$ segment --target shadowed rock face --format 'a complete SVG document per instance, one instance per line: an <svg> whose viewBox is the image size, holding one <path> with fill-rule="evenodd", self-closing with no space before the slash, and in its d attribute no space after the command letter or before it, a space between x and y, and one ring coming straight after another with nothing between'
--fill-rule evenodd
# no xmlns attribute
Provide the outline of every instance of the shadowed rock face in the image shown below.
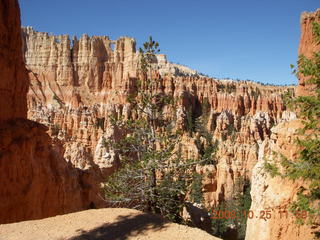
<svg viewBox="0 0 320 240"><path fill-rule="evenodd" d="M307 183L300 181L293 181L277 177L273 178L265 171L264 164L265 159L269 159L279 163L281 159L273 154L273 152L281 153L290 160L297 159L301 150L296 144L295 140L298 137L297 130L302 128L303 124L300 119L292 119L288 118L287 121L282 122L271 129L271 138L263 141L259 146L258 162L253 169L252 186L251 192L252 200L251 210L259 214L261 211L270 210L271 215L271 219L264 220L258 218L248 219L247 226L246 240L256 240L258 235L260 240L284 240L288 239L292 240L305 239L317 239L314 234L320 231L319 226L304 225L300 226L296 224L296 218L291 212L287 217L279 212L289 211L290 204L296 199L296 195L302 186L307 187ZM302 54L309 58L313 57L313 53L320 50L319 45L317 47L312 30L312 23L319 20L320 9L313 13L303 13L301 16L301 37L299 49L299 54ZM306 78L299 75L299 84L296 90L297 95L299 96L312 94L313 87L305 84Z"/></svg>
<svg viewBox="0 0 320 240"><path fill-rule="evenodd" d="M27 103L26 96L28 89L28 82L27 73L23 61L21 49L20 13L17 1L8 1L0 0L0 39L1 43L0 54L0 64L1 68L0 73L0 122L11 118L20 117L26 117L27 113Z"/></svg>
<svg viewBox="0 0 320 240"><path fill-rule="evenodd" d="M91 205L98 205L97 195L99 191L94 174L76 169L63 158L64 149L57 139L52 141L51 137L45 132L49 129L42 124L27 120L27 100L26 96L28 88L29 80L23 60L19 8L17 0L0 0L0 113L0 223L5 223L40 218L86 209Z"/></svg>
<svg viewBox="0 0 320 240"><path fill-rule="evenodd" d="M114 41L105 36L97 36L89 37L85 34L79 39L73 39L72 44L68 35L54 36L41 32L37 32L30 27L22 28L26 66L27 66L31 83L28 95L28 117L49 127L50 134L63 142L65 148L64 157L79 169L99 169L97 175L102 176L107 176L117 167L117 159L114 153L103 145L103 138L107 139L111 137L121 138L121 129L112 129L109 123L109 115L113 114L127 118L135 118L131 104L127 101L128 95L136 90L136 81L139 77L138 70L139 57L136 51L135 42L132 38L124 37ZM177 100L176 109L166 109L166 113L175 118L174 126L184 129L188 110L192 112L193 116L206 118L205 123L208 129L218 142L217 165L199 166L198 171L211 177L205 177L205 196L207 205L214 206L220 201L231 198L234 192L234 185L237 179L241 176L251 177L251 171L257 160L257 144L270 137L270 128L288 114L285 110L282 100L282 94L292 87L263 86L259 84L247 81L218 80L197 75L195 71L178 65L169 63L163 54L154 59L154 75L158 82L158 91L163 92ZM197 146L196 139L185 134L182 144L185 157L197 157L200 151ZM207 107L205 112L205 103Z"/></svg>
<svg viewBox="0 0 320 240"><path fill-rule="evenodd" d="M0 178L1 186L0 195L1 199L0 206L0 222L3 223L19 221L29 219L35 219L78 210L83 208L82 193L79 181L79 172L71 166L64 160L59 143L52 143L50 136L46 132L47 128L43 125L26 119L12 119L1 125L0 130L0 144L1 150L0 163L0 170L1 174Z"/></svg>

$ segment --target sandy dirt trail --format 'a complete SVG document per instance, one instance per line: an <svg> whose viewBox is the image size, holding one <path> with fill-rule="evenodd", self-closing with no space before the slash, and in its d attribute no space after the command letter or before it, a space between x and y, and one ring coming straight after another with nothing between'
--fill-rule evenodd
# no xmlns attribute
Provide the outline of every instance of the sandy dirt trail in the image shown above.
<svg viewBox="0 0 320 240"><path fill-rule="evenodd" d="M131 240L184 240L220 240L201 230L173 223L164 222L160 217L153 215L130 209L120 208L108 208L106 209L89 210L37 220L27 221L16 223L0 225L0 240L122 240L126 239Z"/></svg>

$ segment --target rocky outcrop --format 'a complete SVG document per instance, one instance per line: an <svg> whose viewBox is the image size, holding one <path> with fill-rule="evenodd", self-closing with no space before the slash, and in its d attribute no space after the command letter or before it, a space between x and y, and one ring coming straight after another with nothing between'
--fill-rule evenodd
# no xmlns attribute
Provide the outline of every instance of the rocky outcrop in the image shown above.
<svg viewBox="0 0 320 240"><path fill-rule="evenodd" d="M320 51L320 45L316 42L313 31L313 22L318 21L316 22L320 22L320 8L316 11L311 13L309 12L305 12L301 14L300 25L301 23L301 36L299 48L299 52L298 50L299 56L303 55L308 58L312 58L314 53ZM307 78L301 75L300 74L299 79L298 86L296 90L296 94L299 96L303 96L310 95L312 92L314 88L311 84L306 84Z"/></svg>
<svg viewBox="0 0 320 240"><path fill-rule="evenodd" d="M320 231L319 226L301 225L296 225L297 216L289 211L290 204L296 200L296 195L302 186L308 186L303 181L299 180L294 181L279 177L272 178L266 171L264 165L265 160L270 160L277 163L281 161L279 153L291 160L296 160L301 150L296 144L295 140L298 136L297 131L303 127L301 119L297 119L295 114L286 115L284 121L271 129L271 137L265 140L259 144L259 149L258 162L253 169L252 178L252 191L251 189L252 202L251 209L258 218L248 219L247 225L246 240L250 240L257 239L257 235L262 240L283 240L290 239L295 240L302 239L316 239L315 233ZM320 11L318 10L314 13L303 13L301 17L301 38L299 50L299 54L302 54L309 58L312 57L313 53L320 50L319 45L317 47L312 30L312 23L319 20ZM299 84L296 91L298 96L311 95L314 88L307 84L305 77L299 75ZM270 219L259 219L260 212L270 210Z"/></svg>
<svg viewBox="0 0 320 240"><path fill-rule="evenodd" d="M296 200L296 195L301 187L305 184L300 181L294 181L277 177L272 178L265 170L264 163L266 159L272 159L277 161L281 160L279 156L273 153L276 152L284 155L289 159L296 159L300 150L295 144L295 140L297 136L297 130L303 126L300 120L297 119L286 122L282 122L272 129L271 139L262 142L259 147L259 155L258 162L253 170L252 179L252 191L251 189L252 202L251 209L257 218L248 219L246 236L246 240L256 239L256 235L262 240L267 240L272 239L276 240L285 239L314 239L314 233L320 229L306 225L297 225L297 215L289 211L291 203ZM270 210L270 219L260 219L261 212Z"/></svg>
<svg viewBox="0 0 320 240"><path fill-rule="evenodd" d="M135 118L131 104L127 101L128 95L136 90L136 82L139 77L138 70L139 56L136 50L135 42L132 38L124 37L114 41L104 36L97 36L89 37L85 34L79 39L70 40L69 36L52 36L46 33L37 32L30 27L22 28L26 66L29 71L31 85L28 94L28 117L49 127L51 135L63 142L65 149L64 157L79 169L99 169L96 175L101 176L101 180L116 168L118 160L113 151L104 147L103 140L112 137L121 138L121 130L111 128L109 121L109 116L114 115L126 118ZM216 155L217 161L216 165L199 167L199 171L208 176L205 181L205 197L208 205L215 206L218 202L232 198L235 182L241 176L251 177L251 171L257 160L257 143L262 141L270 135L270 128L279 121L285 108L282 101L282 94L290 89L293 91L293 87L265 86L247 81L218 80L201 76L197 72L180 65L169 63L164 55L157 55L153 64L154 74L158 82L158 89L176 100L176 109L166 109L167 112L172 118L177 128L184 128L188 112L195 118L202 118L208 130L218 142L219 149ZM199 152L195 137L191 138L186 134L183 139L185 157L196 157Z"/></svg>
<svg viewBox="0 0 320 240"><path fill-rule="evenodd" d="M80 170L75 168L63 158L64 148L58 139L52 140L47 133L48 128L39 123L27 120L27 101L26 97L29 81L23 59L19 10L18 1L14 0L1 0L0 5L0 56L0 110L0 199L0 223L6 223L31 219L36 219L86 209L100 203L98 194L99 190L94 174L89 174L89 170Z"/></svg>
<svg viewBox="0 0 320 240"><path fill-rule="evenodd" d="M79 210L84 208L83 195L85 194L79 181L81 174L63 159L62 146L57 142L52 143L51 139L46 132L47 128L44 125L24 119L12 119L0 126L0 136L1 156L0 173L1 188L0 195L1 199L0 206L0 222L3 223L47 217Z"/></svg>
<svg viewBox="0 0 320 240"><path fill-rule="evenodd" d="M21 34L19 30L20 22L20 18L19 7L17 1L3 1L0 2L0 14L1 18L0 25L0 39L1 43L0 54L0 64L1 68L0 75L0 110L1 108L0 117L0 122L11 118L26 117L27 109L26 95L28 90L28 81L27 74L22 58L23 60L21 49Z"/></svg>

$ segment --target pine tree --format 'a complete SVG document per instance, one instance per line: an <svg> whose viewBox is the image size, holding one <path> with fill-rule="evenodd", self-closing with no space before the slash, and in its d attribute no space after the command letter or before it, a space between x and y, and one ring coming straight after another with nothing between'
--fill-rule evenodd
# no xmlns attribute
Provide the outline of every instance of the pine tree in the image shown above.
<svg viewBox="0 0 320 240"><path fill-rule="evenodd" d="M156 213L159 213L171 221L178 222L182 221L180 214L185 201L194 184L193 184L195 168L196 164L203 163L211 159L184 159L181 152L181 143L182 131L177 130L166 126L171 126L172 119L168 114L164 114L164 109L174 109L174 102L171 96L169 96L161 89L161 79L156 78L154 64L155 54L159 52L159 44L150 37L148 42L145 42L140 50L140 65L139 80L137 84L137 91L127 98L136 114L137 118L126 120L111 116L110 123L126 132L126 136L122 140L118 141L111 139L107 140L107 145L118 153L121 161L121 167L111 176L110 176L104 186L106 201L116 206L123 206ZM201 184L197 176L196 183Z"/></svg>

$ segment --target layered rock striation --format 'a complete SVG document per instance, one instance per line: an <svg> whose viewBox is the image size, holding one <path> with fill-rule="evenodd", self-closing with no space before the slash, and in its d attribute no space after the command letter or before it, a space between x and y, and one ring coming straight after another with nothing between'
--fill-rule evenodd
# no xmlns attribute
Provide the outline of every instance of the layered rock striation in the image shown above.
<svg viewBox="0 0 320 240"><path fill-rule="evenodd" d="M51 135L62 141L66 150L64 156L75 167L86 170L99 169L97 175L101 176L101 181L116 168L118 161L113 151L106 148L103 143L103 139L122 136L120 130L112 128L109 123L109 116L114 115L126 118L134 118L131 105L127 100L128 96L136 90L136 83L139 76L139 55L136 50L135 42L132 38L124 37L115 41L103 36L96 36L90 37L83 35L79 40L75 38L71 41L69 35L53 36L46 33L38 32L28 27L22 29L26 64L31 82L28 94L28 117L49 127ZM245 81L220 80L205 77L192 70L177 64L172 64L168 62L165 55L158 55L154 60L153 67L155 76L158 82L158 89L176 100L176 109L166 109L174 117L176 126L183 128L188 114L191 112L193 118L202 118L208 130L218 142L217 164L203 167L199 167L199 171L209 176L205 181L205 196L207 204L213 206L220 201L226 200L232 197L236 180L241 176L251 177L251 171L257 160L257 144L270 136L270 128L280 121L285 110L282 97L286 91L293 91L294 87L264 86L256 83ZM200 153L195 140L186 134L183 141L185 157L194 157Z"/></svg>

